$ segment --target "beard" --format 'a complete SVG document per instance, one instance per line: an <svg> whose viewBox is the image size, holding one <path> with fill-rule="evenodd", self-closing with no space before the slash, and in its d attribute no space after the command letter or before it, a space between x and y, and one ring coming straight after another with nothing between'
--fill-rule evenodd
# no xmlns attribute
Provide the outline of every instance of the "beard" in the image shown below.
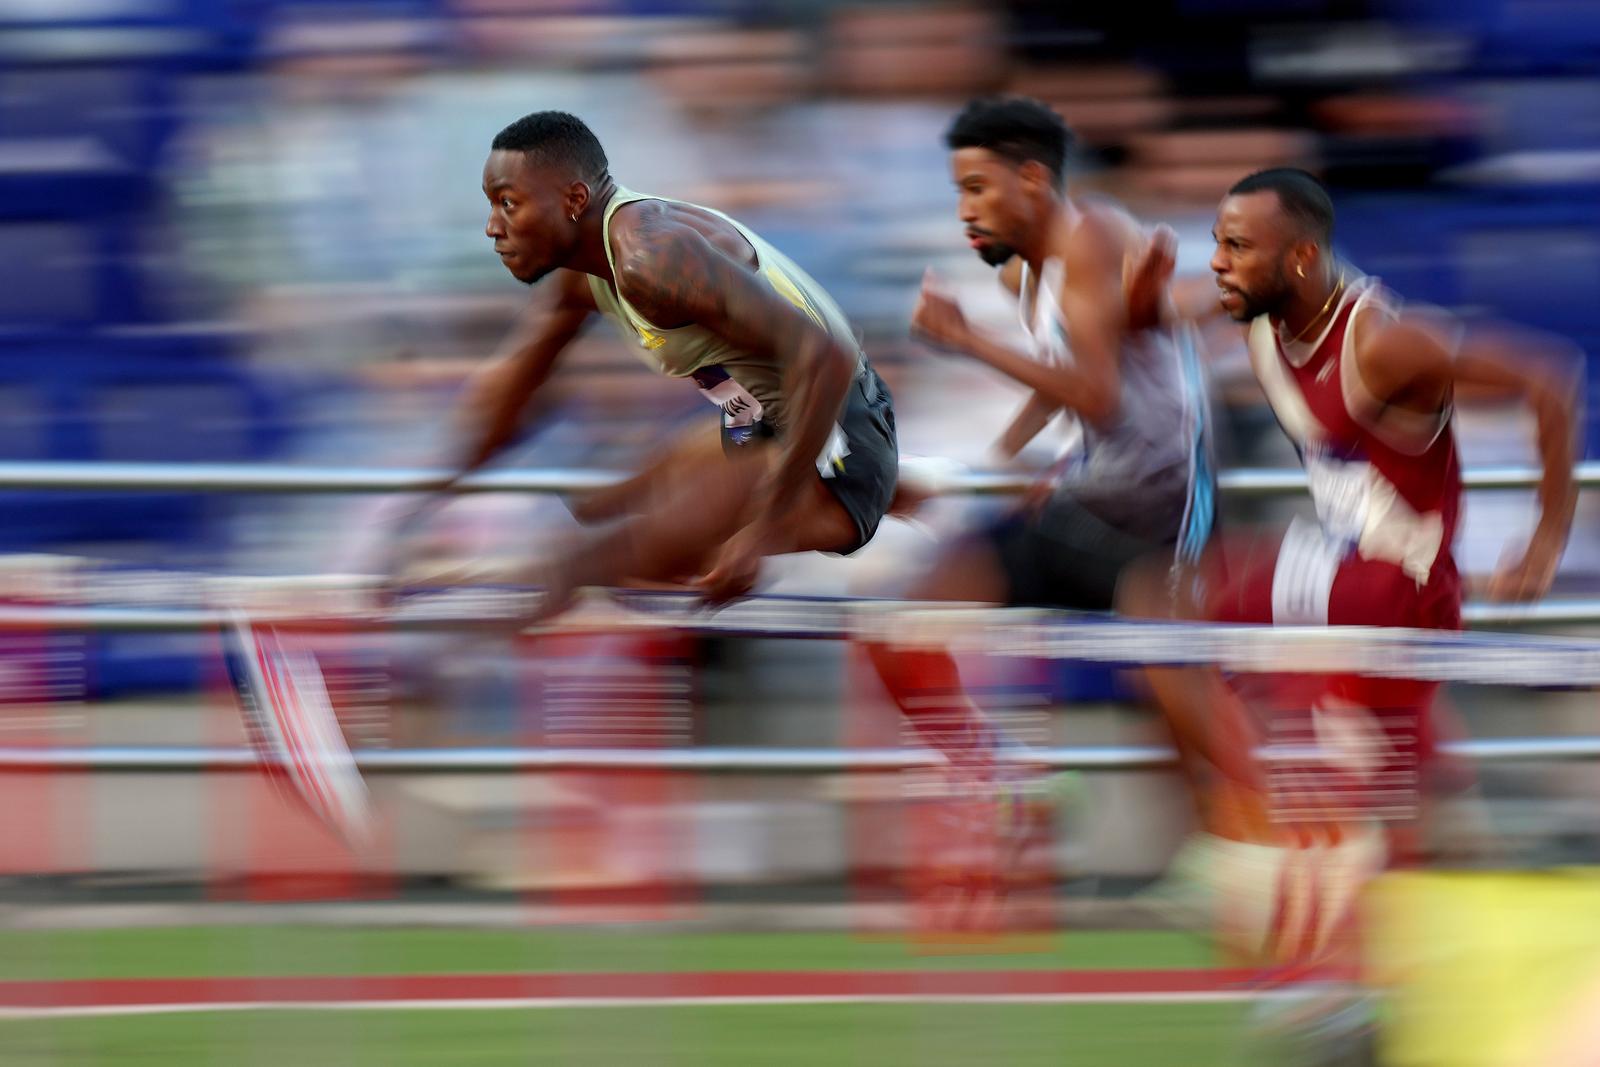
<svg viewBox="0 0 1600 1067"><path fill-rule="evenodd" d="M1237 290L1242 302L1242 309L1234 318L1238 321L1248 321L1265 314L1281 319L1283 310L1289 303L1292 293L1287 274L1281 266L1267 289L1250 291Z"/></svg>
<svg viewBox="0 0 1600 1067"><path fill-rule="evenodd" d="M985 264L992 267L1002 266L1015 256L1015 251L1011 246L998 243L988 243L978 250L978 254Z"/></svg>

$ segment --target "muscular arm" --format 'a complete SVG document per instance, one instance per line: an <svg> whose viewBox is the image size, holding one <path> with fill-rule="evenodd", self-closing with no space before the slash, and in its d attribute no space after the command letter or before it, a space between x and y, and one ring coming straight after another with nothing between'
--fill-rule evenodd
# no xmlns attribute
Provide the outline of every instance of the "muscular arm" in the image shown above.
<svg viewBox="0 0 1600 1067"><path fill-rule="evenodd" d="M1108 228L1092 217L1084 219L1075 229L1064 256L1066 279L1058 296L1065 318L1074 359L1070 366L1048 366L970 329L955 341L955 346L1036 391L1044 403L1070 408L1094 425L1105 425L1116 415L1120 396L1119 348L1126 326L1121 254Z"/></svg>
<svg viewBox="0 0 1600 1067"><path fill-rule="evenodd" d="M491 362L474 375L458 416L467 443L452 483L489 461L514 438L530 399L549 376L560 355L596 309L586 274L561 269L535 288L529 302Z"/></svg>
<svg viewBox="0 0 1600 1067"><path fill-rule="evenodd" d="M1524 560L1496 577L1495 595L1515 599L1538 598L1547 590L1570 530L1577 499L1573 472L1579 416L1578 361L1555 342L1530 332L1501 329L1470 333L1458 344L1448 334L1447 325L1411 315L1396 322L1369 326L1357 333L1357 365L1366 387L1380 400L1416 410L1438 410L1458 389L1524 401L1535 414L1543 473L1537 493L1541 512Z"/></svg>
<svg viewBox="0 0 1600 1067"><path fill-rule="evenodd" d="M841 410L858 364L858 355L840 344L821 326L762 281L749 266L724 253L693 228L666 221L617 236L617 286L628 301L650 321L663 324L694 323L718 335L731 346L752 353L769 354L782 366L789 413L779 460L761 515L767 522L777 522L800 501L816 471L816 459L824 449Z"/></svg>
<svg viewBox="0 0 1600 1067"><path fill-rule="evenodd" d="M1012 460L1041 432L1062 406L1041 392L1034 391L1018 410L995 443L994 450L1001 459Z"/></svg>
<svg viewBox="0 0 1600 1067"><path fill-rule="evenodd" d="M1096 240L1125 248L1122 269L1122 301L1126 311L1126 321L1118 325L1118 331L1156 328L1175 317L1175 309L1170 290L1176 250L1176 235L1169 226L1159 226L1147 232L1122 209L1109 205L1099 209L1096 216L1107 224ZM1040 432L1061 406L1047 395L1035 392L1015 416L996 444L996 449L1004 458L1012 458ZM1021 296L1021 259L1013 258L1002 271L1002 284L1014 295ZM1088 265L1092 272L1103 271L1107 263L1095 254L1102 249L1090 248L1090 257L1101 260Z"/></svg>

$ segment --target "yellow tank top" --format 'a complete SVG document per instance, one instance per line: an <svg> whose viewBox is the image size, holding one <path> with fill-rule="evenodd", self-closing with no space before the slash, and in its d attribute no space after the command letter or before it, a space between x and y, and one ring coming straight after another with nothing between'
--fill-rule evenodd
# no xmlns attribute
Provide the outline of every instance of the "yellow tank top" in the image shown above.
<svg viewBox="0 0 1600 1067"><path fill-rule="evenodd" d="M730 415L730 403L740 409L739 417L750 418L746 400L728 398L737 389L755 400L755 417L780 433L786 424L781 365L768 353L754 354L733 347L712 331L695 324L671 329L658 329L636 310L605 279L590 276L590 287L599 311L615 322L641 359L657 371L673 377L694 377L709 399ZM724 220L734 227L755 249L758 274L765 282L857 356L859 367L865 364L859 345L842 311L822 287L780 251L737 221L713 209L687 204ZM623 205L645 200L686 203L630 191L619 186L603 212L603 235L609 264L616 270L608 232L615 212ZM720 367L732 382L712 387L722 375L706 371Z"/></svg>

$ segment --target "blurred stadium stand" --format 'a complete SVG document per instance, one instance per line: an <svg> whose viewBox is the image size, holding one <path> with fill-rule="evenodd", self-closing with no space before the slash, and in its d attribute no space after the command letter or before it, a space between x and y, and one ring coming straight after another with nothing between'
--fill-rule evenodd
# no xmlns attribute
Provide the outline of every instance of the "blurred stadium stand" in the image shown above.
<svg viewBox="0 0 1600 1067"><path fill-rule="evenodd" d="M486 135L520 110L556 105L584 110L614 153L619 176L731 209L791 253L839 297L892 377L915 282L930 261L996 303L956 236L939 137L953 98L1010 87L1056 102L1085 137L1080 173L1150 216L1192 219L1201 235L1218 192L1247 169L1274 162L1320 168L1337 190L1344 251L1411 298L1549 328L1600 354L1600 7L1577 0L1533 4L1510 0L1171 0L1092 6L1017 0L1003 5L636 0L33 0L0 10L0 459L415 461L468 361L487 352L519 294L483 253L475 167ZM225 565L265 528L293 533L305 515L181 495L6 494L0 550L91 550L117 558ZM540 464L618 466L698 408L692 394L632 373L631 358L596 335L575 362L593 388L556 401L527 446ZM902 420L909 440L949 412L948 378L905 384ZM1590 419L1587 454L1600 457L1600 420Z"/></svg>

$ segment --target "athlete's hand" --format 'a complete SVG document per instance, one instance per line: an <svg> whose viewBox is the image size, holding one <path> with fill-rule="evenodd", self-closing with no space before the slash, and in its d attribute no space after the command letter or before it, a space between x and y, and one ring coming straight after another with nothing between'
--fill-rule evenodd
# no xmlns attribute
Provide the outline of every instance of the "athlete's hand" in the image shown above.
<svg viewBox="0 0 1600 1067"><path fill-rule="evenodd" d="M1026 515L1036 516L1047 506L1077 462L1078 456L1070 453L1040 473L1024 493L1018 506L1019 512Z"/></svg>
<svg viewBox="0 0 1600 1067"><path fill-rule="evenodd" d="M419 558L428 554L426 529L448 500L443 493L430 493L400 513L386 532L379 565L380 599L385 605L392 604L402 590L411 586L446 583L435 581L437 568L424 563L422 569L426 574L419 574ZM426 578L419 582L419 576Z"/></svg>
<svg viewBox="0 0 1600 1067"><path fill-rule="evenodd" d="M908 519L915 515L929 500L952 491L970 471L965 465L945 458L902 454L897 481L888 514L899 518Z"/></svg>
<svg viewBox="0 0 1600 1067"><path fill-rule="evenodd" d="M1543 598L1552 586L1565 545L1565 537L1557 533L1549 533L1541 530L1536 532L1519 559L1502 564L1488 584L1487 593L1490 599L1498 601L1534 601Z"/></svg>
<svg viewBox="0 0 1600 1067"><path fill-rule="evenodd" d="M923 506L937 494L935 489L927 483L902 476L897 482L887 514L894 517L908 519L921 510Z"/></svg>
<svg viewBox="0 0 1600 1067"><path fill-rule="evenodd" d="M1169 225L1161 224L1151 231L1148 241L1136 255L1130 254L1124 265L1123 287L1130 327L1137 329L1153 328L1161 323L1169 310L1169 287L1175 267L1177 235Z"/></svg>
<svg viewBox="0 0 1600 1067"><path fill-rule="evenodd" d="M1060 484L1061 476L1048 471L1045 475L1035 480L1022 495L1018 508L1018 512L1031 516L1037 516L1054 496Z"/></svg>
<svg viewBox="0 0 1600 1067"><path fill-rule="evenodd" d="M765 522L758 520L740 529L725 543L717 554L710 569L693 583L707 604L721 605L748 594L753 590L759 577L761 564L769 538Z"/></svg>
<svg viewBox="0 0 1600 1067"><path fill-rule="evenodd" d="M914 310L911 322L912 335L928 344L947 349L960 350L966 347L971 335L970 328L958 303L949 295L930 268L924 276L918 302Z"/></svg>

